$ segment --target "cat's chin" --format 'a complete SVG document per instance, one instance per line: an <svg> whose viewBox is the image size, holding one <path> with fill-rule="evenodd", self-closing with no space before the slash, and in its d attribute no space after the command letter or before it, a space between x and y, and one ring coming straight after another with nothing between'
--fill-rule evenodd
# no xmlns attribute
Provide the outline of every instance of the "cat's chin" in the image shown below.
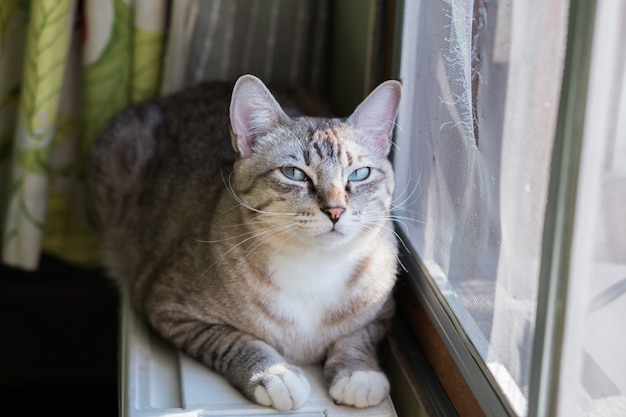
<svg viewBox="0 0 626 417"><path fill-rule="evenodd" d="M333 230L316 235L313 240L316 246L326 249L335 249L346 244L352 240L351 236L345 233Z"/></svg>

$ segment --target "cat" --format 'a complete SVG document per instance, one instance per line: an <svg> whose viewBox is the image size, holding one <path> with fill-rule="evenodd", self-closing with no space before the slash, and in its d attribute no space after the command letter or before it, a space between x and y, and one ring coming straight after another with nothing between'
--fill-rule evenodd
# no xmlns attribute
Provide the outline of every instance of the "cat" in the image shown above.
<svg viewBox="0 0 626 417"><path fill-rule="evenodd" d="M348 118L302 116L292 107L300 101L314 109L304 95L285 95L283 107L261 80L247 73L232 83L208 82L162 98L152 98L124 109L107 122L91 146L86 167L87 205L91 222L102 237L106 269L132 301L135 308L164 339L222 375L251 401L283 411L300 408L309 396L310 386L299 366L320 363L334 402L361 408L377 405L389 394L389 383L377 360L378 344L388 331L395 309L392 293L398 266L396 240L390 215L395 176L388 158L402 87L393 79L379 85Z"/></svg>

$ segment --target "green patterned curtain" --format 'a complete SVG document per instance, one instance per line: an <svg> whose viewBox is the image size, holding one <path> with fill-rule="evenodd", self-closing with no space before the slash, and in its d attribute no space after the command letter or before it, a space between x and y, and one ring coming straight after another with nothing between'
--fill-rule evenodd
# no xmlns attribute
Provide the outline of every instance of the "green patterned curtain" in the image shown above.
<svg viewBox="0 0 626 417"><path fill-rule="evenodd" d="M165 0L0 0L0 212L2 259L4 263L26 269L36 269L42 250L75 264L94 265L100 261L99 244L83 216L81 197L82 160L86 149L97 131L106 119L131 102L157 94L163 47L167 5Z"/></svg>

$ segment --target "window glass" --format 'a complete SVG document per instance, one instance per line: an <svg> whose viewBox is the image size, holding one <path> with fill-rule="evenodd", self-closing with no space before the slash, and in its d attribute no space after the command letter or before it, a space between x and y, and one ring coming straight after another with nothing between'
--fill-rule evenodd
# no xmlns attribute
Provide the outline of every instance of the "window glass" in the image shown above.
<svg viewBox="0 0 626 417"><path fill-rule="evenodd" d="M418 255L473 346L518 416L526 414L544 219L565 52L567 23L567 3L559 0L522 0L496 1L434 0L413 3L405 9L400 75L405 91L398 124L394 161L397 177L395 210L405 244Z"/></svg>
<svg viewBox="0 0 626 417"><path fill-rule="evenodd" d="M562 386L559 391L559 416L581 416L616 417L626 416L626 334L623 329L626 314L626 62L624 43L626 36L626 2L609 0L598 2L595 15L589 79L578 182L568 289L566 324L560 380L581 381Z"/></svg>

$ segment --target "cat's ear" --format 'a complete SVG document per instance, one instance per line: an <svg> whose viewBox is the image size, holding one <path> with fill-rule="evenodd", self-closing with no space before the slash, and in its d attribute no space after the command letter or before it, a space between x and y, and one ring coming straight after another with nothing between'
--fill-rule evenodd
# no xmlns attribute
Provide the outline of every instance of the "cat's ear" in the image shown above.
<svg viewBox="0 0 626 417"><path fill-rule="evenodd" d="M380 156L385 156L389 153L391 144L393 129L398 110L402 92L402 88L400 82L394 80L390 80L382 83L373 91L369 94L366 98L355 110L347 120L351 124L364 131L369 139L374 141L374 148Z"/></svg>
<svg viewBox="0 0 626 417"><path fill-rule="evenodd" d="M280 123L288 117L274 97L261 80L251 75L243 75L237 81L233 89L230 107L231 137L233 148L245 159L252 155L254 145L258 138L267 134Z"/></svg>

